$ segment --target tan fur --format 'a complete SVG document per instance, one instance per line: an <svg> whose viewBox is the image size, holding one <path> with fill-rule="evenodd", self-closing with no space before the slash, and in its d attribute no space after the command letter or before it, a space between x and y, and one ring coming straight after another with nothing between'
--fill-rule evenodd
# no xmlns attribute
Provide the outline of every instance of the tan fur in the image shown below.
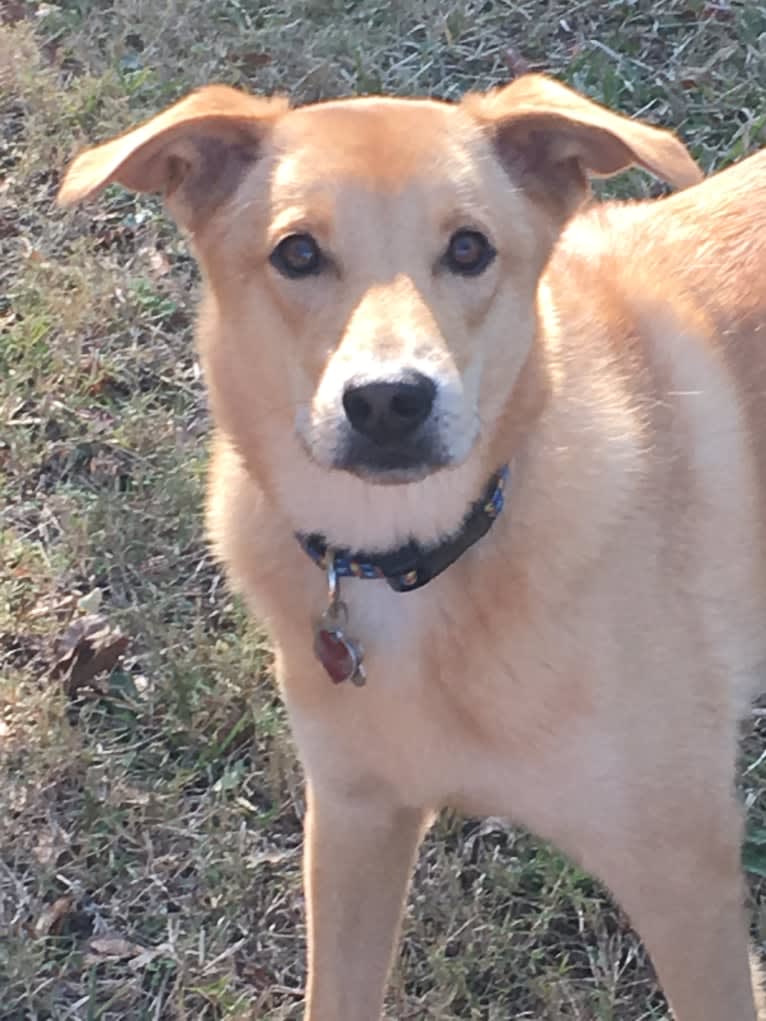
<svg viewBox="0 0 766 1021"><path fill-rule="evenodd" d="M199 339L217 428L209 491L209 530L232 576L273 635L279 680L309 783L306 871L310 940L306 1021L377 1021L413 857L433 814L447 803L473 813L507 814L553 842L607 883L643 935L678 1021L755 1021L739 868L740 814L733 791L738 721L756 690L766 650L766 241L766 153L674 196L651 203L597 205L564 223L586 195L586 175L614 173L633 162L681 187L699 181L699 170L673 136L617 116L541 76L527 76L502 91L459 104L382 99L334 102L293 111L220 88L204 90L125 136L78 157L62 188L65 202L88 197L113 179L137 189L161 190L192 238L207 283ZM413 536L425 544L455 530L492 473L507 460L513 468L506 509L489 534L431 584L409 595L394 594L382 581L344 581L353 635L365 646L366 688L331 684L312 653L312 626L326 604L326 580L294 541L295 530L324 532L336 545L385 550ZM385 486L332 465L340 386L354 373L410 364L427 367L444 385L443 433L450 465L421 479ZM310 231L333 259L326 272L299 282L278 275L267 259L281 236ZM487 232L499 254L484 274L467 280L445 273L438 260L452 232L464 226Z"/></svg>

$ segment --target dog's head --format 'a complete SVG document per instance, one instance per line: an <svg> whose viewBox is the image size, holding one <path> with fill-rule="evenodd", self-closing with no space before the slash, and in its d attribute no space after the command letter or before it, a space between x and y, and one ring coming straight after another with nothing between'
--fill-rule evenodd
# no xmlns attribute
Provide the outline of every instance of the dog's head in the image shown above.
<svg viewBox="0 0 766 1021"><path fill-rule="evenodd" d="M114 180L134 190L162 192L176 220L190 233L208 286L200 337L215 416L252 468L291 502L321 503L316 491L297 496L291 480L300 477L333 489L327 473L336 479L333 503L376 490L376 501L388 500L382 485L402 484L412 493L420 482L450 468L458 499L476 493L495 464L483 464L494 426L512 393L535 336L537 283L562 225L587 195L587 175L611 175L635 163L677 186L693 183L701 175L681 143L669 134L612 113L547 78L531 74L500 90L452 104L434 101L372 98L336 101L290 110L284 101L259 99L219 85L196 92L142 126L78 157L66 175L60 197L64 204L87 198Z"/></svg>

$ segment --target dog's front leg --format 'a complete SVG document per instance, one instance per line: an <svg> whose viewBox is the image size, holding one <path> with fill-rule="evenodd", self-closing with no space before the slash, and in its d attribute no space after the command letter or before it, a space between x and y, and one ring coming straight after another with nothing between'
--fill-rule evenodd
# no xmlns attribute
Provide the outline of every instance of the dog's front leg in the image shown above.
<svg viewBox="0 0 766 1021"><path fill-rule="evenodd" d="M309 970L306 1021L379 1021L385 987L415 853L430 818L427 812L400 806L384 793L343 795L315 784L309 784L304 868L309 932Z"/></svg>

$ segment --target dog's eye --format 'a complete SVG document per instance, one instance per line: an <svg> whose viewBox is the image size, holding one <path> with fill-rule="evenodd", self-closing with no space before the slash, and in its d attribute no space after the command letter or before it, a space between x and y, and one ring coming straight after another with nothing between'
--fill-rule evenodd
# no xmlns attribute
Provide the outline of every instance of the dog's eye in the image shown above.
<svg viewBox="0 0 766 1021"><path fill-rule="evenodd" d="M451 238L443 260L448 269L455 273L467 276L477 275L484 271L495 257L496 253L488 239L478 231L465 229L457 231Z"/></svg>
<svg viewBox="0 0 766 1021"><path fill-rule="evenodd" d="M275 268L284 275L291 278L298 278L308 276L319 272L322 264L322 253L315 239L310 234L293 234L282 239L271 254L270 260Z"/></svg>

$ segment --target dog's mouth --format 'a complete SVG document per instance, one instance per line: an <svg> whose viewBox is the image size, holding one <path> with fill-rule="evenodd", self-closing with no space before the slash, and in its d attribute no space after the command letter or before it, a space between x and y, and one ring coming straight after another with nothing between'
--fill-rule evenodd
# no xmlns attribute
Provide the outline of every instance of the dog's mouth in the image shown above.
<svg viewBox="0 0 766 1021"><path fill-rule="evenodd" d="M343 451L327 459L321 456L319 451L312 449L312 444L304 441L303 446L308 457L316 464L326 469L345 472L372 484L384 486L404 485L419 482L453 464L451 459L441 453L432 451L429 444L424 444L422 450L387 448L380 448L355 442L349 443Z"/></svg>
<svg viewBox="0 0 766 1021"><path fill-rule="evenodd" d="M334 460L334 468L348 472L366 481L381 485L400 485L419 481L449 465L450 460L434 437L427 433L403 443L378 444L358 435L351 435Z"/></svg>

